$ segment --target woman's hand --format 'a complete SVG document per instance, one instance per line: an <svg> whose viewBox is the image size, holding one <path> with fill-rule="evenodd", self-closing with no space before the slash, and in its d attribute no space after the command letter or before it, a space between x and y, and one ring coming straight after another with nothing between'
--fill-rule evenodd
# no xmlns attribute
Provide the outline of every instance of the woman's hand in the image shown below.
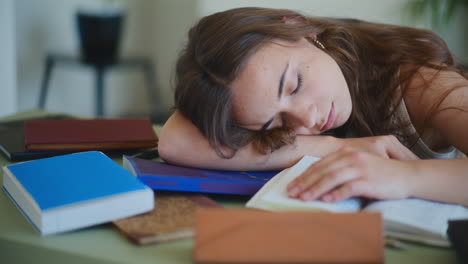
<svg viewBox="0 0 468 264"><path fill-rule="evenodd" d="M334 202L346 199L351 197L360 196L377 199L399 199L406 198L410 195L409 177L415 174L415 167L411 165L412 162L396 160L382 157L375 154L363 151L357 151L350 148L346 147L334 153L328 155L312 165L301 175L294 180L287 186L287 190L290 197L300 199L306 201L317 199L327 202Z"/></svg>
<svg viewBox="0 0 468 264"><path fill-rule="evenodd" d="M359 138L350 138L340 139L342 147L346 147L353 150L362 151L373 153L385 158L388 158L400 160L415 160L419 158L401 143L395 136L391 135L386 135L384 136L365 137Z"/></svg>

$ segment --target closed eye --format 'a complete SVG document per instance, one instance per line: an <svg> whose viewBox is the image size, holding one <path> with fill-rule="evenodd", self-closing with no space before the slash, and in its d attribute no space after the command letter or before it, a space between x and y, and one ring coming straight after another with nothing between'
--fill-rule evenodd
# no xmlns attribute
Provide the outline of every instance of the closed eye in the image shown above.
<svg viewBox="0 0 468 264"><path fill-rule="evenodd" d="M303 81L302 76L299 72L298 74L297 79L297 86L291 93L291 95L298 93L302 86Z"/></svg>

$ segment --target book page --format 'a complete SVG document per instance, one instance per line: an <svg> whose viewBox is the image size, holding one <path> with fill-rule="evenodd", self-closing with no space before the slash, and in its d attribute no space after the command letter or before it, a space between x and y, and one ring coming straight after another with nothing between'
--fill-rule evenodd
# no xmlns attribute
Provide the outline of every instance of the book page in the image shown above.
<svg viewBox="0 0 468 264"><path fill-rule="evenodd" d="M398 237L400 232L406 236L401 239L410 239L412 234L416 238L422 239L426 238L428 240L433 239L446 240L446 231L448 227L448 220L455 219L468 218L468 209L464 206L453 204L448 204L419 199L404 199L402 200L393 200L373 202L363 210L368 211L381 212L384 220L385 229L388 234Z"/></svg>
<svg viewBox="0 0 468 264"><path fill-rule="evenodd" d="M334 212L355 212L359 210L361 205L359 199L355 198L350 199L335 203L327 203L319 201L304 201L297 199L289 198L286 189L287 185L294 179L305 171L310 165L319 160L319 158L309 156L305 156L296 164L290 168L284 170L278 174L260 189L256 194L246 205L247 207L251 207L269 210L324 210Z"/></svg>

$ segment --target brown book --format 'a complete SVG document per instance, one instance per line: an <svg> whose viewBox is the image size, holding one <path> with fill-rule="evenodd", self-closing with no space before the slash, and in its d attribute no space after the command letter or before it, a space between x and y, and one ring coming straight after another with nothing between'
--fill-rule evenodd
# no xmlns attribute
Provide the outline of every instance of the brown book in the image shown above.
<svg viewBox="0 0 468 264"><path fill-rule="evenodd" d="M42 151L65 150L71 151L92 150L107 150L148 148L157 146L158 139L155 133L151 123L148 119L143 119L138 118L134 119L73 119L51 120L28 120L24 122L25 144L26 148L30 151Z"/></svg>
<svg viewBox="0 0 468 264"><path fill-rule="evenodd" d="M222 206L211 199L205 196L197 194L177 194L157 193L155 196L155 208L150 212L135 216L113 221L113 224L125 235L132 241L137 244L142 245L172 241L182 239L192 238L194 234L195 213L198 208L221 208Z"/></svg>
<svg viewBox="0 0 468 264"><path fill-rule="evenodd" d="M270 212L251 209L204 209L198 211L197 216L195 241L193 257L196 263L307 263L384 263L384 249L383 228L380 214L370 213L339 213L317 212Z"/></svg>

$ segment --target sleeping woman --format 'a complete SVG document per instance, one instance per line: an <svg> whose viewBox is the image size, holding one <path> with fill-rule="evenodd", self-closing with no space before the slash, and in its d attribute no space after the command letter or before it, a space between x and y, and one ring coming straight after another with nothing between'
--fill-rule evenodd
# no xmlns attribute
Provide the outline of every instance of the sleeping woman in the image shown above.
<svg viewBox="0 0 468 264"><path fill-rule="evenodd" d="M297 199L333 202L356 196L380 199L397 199L411 197L468 205L468 73L455 60L443 40L431 31L406 27L372 23L356 20L309 17L290 10L259 8L239 8L213 14L201 19L188 33L188 41L177 62L176 71L175 112L165 124L160 135L159 150L162 158L174 164L213 169L236 170L282 169L292 165L305 155L323 157L287 186L289 196Z"/></svg>

